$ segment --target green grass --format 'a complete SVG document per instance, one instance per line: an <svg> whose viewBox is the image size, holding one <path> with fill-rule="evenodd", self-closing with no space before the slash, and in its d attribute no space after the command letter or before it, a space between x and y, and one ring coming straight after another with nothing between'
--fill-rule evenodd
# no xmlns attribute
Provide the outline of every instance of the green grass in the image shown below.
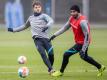
<svg viewBox="0 0 107 80"><path fill-rule="evenodd" d="M35 47L33 40L32 40L30 31L28 30L18 33L10 33L6 31L2 31L1 29L0 34L0 80L107 80L107 71L105 71L103 76L99 78L96 76L97 74L96 68L80 59L79 55L77 54L71 57L70 60L70 61L65 71L64 76L57 78L57 79L48 75L47 69L43 62L42 61L40 56ZM93 29L92 31L91 29L92 35L92 43L90 44L89 51L89 55L91 56L99 62L104 65L107 66L107 29ZM62 58L64 51L65 51L74 45L74 42L72 32L71 33L70 30L60 36L55 39L52 43L54 47L55 56L55 60L54 67L56 70L60 69ZM23 79L19 78L17 72L18 68L22 66L27 66L30 70L30 74L27 78ZM26 56L28 60L26 64L22 65L18 64L17 59L19 55L24 55ZM56 31L55 29L54 32Z"/></svg>

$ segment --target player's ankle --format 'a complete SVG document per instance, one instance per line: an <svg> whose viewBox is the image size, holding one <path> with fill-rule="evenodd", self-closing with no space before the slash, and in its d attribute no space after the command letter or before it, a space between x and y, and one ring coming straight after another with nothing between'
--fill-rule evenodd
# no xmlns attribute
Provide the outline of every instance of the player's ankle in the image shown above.
<svg viewBox="0 0 107 80"><path fill-rule="evenodd" d="M64 71L60 70L61 73L64 73Z"/></svg>
<svg viewBox="0 0 107 80"><path fill-rule="evenodd" d="M53 69L49 70L48 69L49 74L51 74L55 72L55 70Z"/></svg>

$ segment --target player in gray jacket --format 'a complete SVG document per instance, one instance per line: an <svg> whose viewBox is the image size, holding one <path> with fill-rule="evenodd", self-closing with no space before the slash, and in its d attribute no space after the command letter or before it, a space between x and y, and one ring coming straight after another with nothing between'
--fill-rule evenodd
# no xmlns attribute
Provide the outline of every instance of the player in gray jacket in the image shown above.
<svg viewBox="0 0 107 80"><path fill-rule="evenodd" d="M31 29L32 37L36 46L36 47L42 58L44 62L48 68L48 71L50 74L54 71L52 65L53 67L54 59L54 55L52 46L50 42L49 41L48 33L47 32L49 28L53 23L54 22L53 19L46 14L42 13L42 7L41 2L37 1L33 2L33 6L32 4L33 8L34 14L28 18L28 19L25 24L19 27L15 28L8 28L8 31L13 32L17 32L27 29L29 26ZM46 53L47 52L48 53L48 57L47 57ZM44 51L46 50L46 52Z"/></svg>

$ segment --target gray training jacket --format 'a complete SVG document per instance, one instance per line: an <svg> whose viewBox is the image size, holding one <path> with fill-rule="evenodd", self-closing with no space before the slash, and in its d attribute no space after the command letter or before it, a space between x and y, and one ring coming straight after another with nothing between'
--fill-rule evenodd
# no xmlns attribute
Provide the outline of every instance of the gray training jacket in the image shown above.
<svg viewBox="0 0 107 80"><path fill-rule="evenodd" d="M48 30L50 26L51 27L54 22L52 18L46 14L42 13L41 15L37 16L32 15L32 16L29 17L25 24L16 28L13 28L13 32L18 32L24 30L29 27L31 28L32 38L34 36L38 38L49 38L47 30L44 32L42 32L43 29L47 27L48 27Z"/></svg>

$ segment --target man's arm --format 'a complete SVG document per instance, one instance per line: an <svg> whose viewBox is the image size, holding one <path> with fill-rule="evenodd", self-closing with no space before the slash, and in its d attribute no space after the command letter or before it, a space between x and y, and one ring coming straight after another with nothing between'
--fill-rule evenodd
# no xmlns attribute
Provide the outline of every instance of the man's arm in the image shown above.
<svg viewBox="0 0 107 80"><path fill-rule="evenodd" d="M54 20L49 16L45 14L44 19L46 20L47 24L46 25L47 27L51 27L54 22Z"/></svg>
<svg viewBox="0 0 107 80"><path fill-rule="evenodd" d="M45 27L43 28L42 32L44 32L50 27L51 27L54 22L54 21L51 17L46 14L44 14L44 18L47 23Z"/></svg>
<svg viewBox="0 0 107 80"><path fill-rule="evenodd" d="M8 28L8 31L11 32L18 32L23 30L29 27L30 25L30 23L28 19L25 24L16 28Z"/></svg>
<svg viewBox="0 0 107 80"><path fill-rule="evenodd" d="M69 20L63 27L56 32L55 32L53 36L51 36L50 41L52 40L57 36L58 36L68 30L70 27Z"/></svg>
<svg viewBox="0 0 107 80"><path fill-rule="evenodd" d="M18 32L24 30L30 26L30 23L28 19L25 24L16 28L13 28L13 32Z"/></svg>
<svg viewBox="0 0 107 80"><path fill-rule="evenodd" d="M68 21L63 27L53 34L56 36L58 36L66 31L70 28L70 25Z"/></svg>
<svg viewBox="0 0 107 80"><path fill-rule="evenodd" d="M85 52L88 47L89 43L89 35L88 22L85 20L83 20L83 22L82 20L80 24L82 29L85 39L84 37L84 43L82 49L83 52Z"/></svg>

